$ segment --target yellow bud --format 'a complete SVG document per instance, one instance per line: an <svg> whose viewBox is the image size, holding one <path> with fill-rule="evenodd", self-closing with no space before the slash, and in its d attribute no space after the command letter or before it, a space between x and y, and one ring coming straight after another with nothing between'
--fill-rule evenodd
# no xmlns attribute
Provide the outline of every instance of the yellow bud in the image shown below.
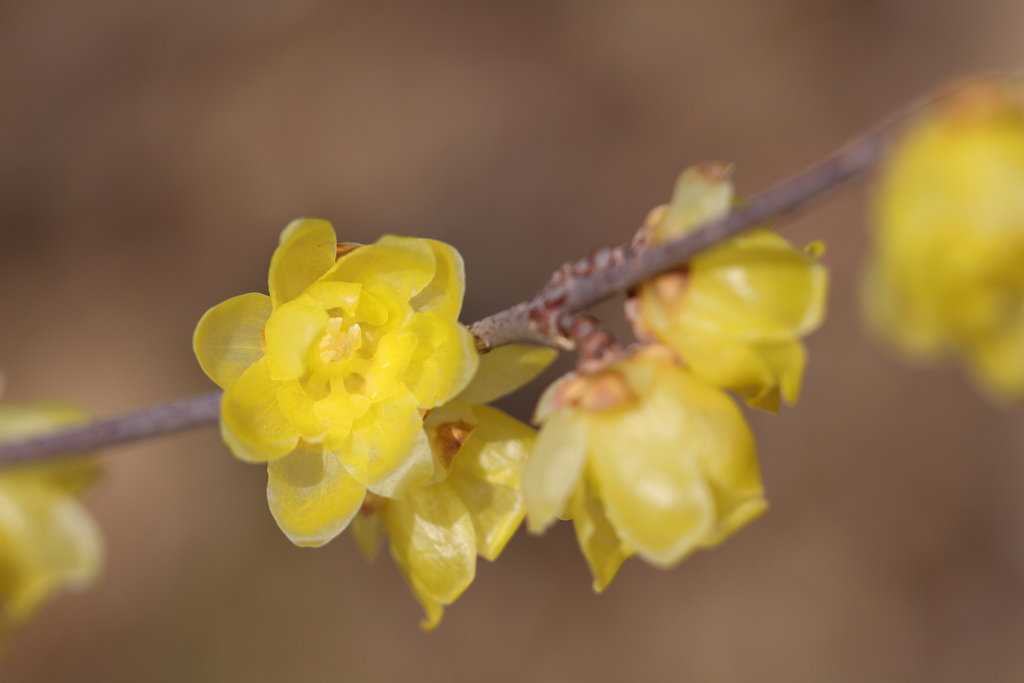
<svg viewBox="0 0 1024 683"><path fill-rule="evenodd" d="M892 149L879 178L874 204L874 244L865 280L864 301L868 319L882 335L910 357L928 361L950 353L962 359L977 382L994 396L1018 400L1024 396L1024 147L1024 109L1021 84L996 78L978 79L944 96L910 124Z"/></svg>
<svg viewBox="0 0 1024 683"><path fill-rule="evenodd" d="M638 338L661 341L673 347L696 376L711 384L735 391L756 407L776 412L781 398L791 404L798 401L806 352L801 339L819 326L824 318L828 273L817 260L824 248L818 242L801 251L770 230L756 229L696 255L685 268L658 276L643 284L629 309ZM687 170L680 178L670 207L653 218L658 222L647 229L654 243L678 236L700 224L726 216L732 203L732 186L728 178L728 166L707 164Z"/></svg>

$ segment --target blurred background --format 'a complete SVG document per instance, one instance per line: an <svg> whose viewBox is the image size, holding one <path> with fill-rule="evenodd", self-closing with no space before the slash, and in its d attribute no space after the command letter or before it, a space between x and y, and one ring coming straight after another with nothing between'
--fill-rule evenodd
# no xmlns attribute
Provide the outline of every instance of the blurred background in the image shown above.
<svg viewBox="0 0 1024 683"><path fill-rule="evenodd" d="M206 308L239 292L264 291L270 254L285 223L300 215L331 219L343 240L367 242L386 232L445 239L464 253L468 270L467 323L535 292L555 267L596 247L626 241L651 207L668 199L676 175L689 164L710 159L736 162L738 190L749 195L828 152L893 109L953 76L1024 63L1024 5L1016 0L796 0L484 2L149 1L6 0L0 4L0 362L8 374L8 399L70 397L105 415L213 389L190 352L193 327ZM536 538L519 533L496 564L480 563L477 579L432 635L419 632L420 609L386 553L368 566L346 534L319 551L292 547L266 510L265 469L232 460L213 428L116 449L88 503L105 529L109 563L98 587L53 601L17 638L0 671L2 681L658 681L1024 681L1024 440L1021 412L991 405L954 369L910 369L864 336L855 296L865 241L867 184L861 182L780 223L782 233L799 244L822 237L834 279L829 320L811 340L804 399L778 416L752 415L772 509L728 543L664 573L632 559L604 596L595 596L569 524ZM525 419L542 386L538 382L502 406Z"/></svg>

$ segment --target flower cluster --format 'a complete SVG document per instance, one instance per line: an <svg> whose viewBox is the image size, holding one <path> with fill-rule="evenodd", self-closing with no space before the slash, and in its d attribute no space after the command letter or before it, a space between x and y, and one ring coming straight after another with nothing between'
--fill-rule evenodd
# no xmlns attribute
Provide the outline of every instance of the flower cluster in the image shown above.
<svg viewBox="0 0 1024 683"><path fill-rule="evenodd" d="M1005 399L1024 399L1024 178L1024 88L1020 83L993 78L975 81L944 96L914 119L889 155L878 182L875 199L873 251L865 280L865 307L869 321L888 340L910 357L929 362L949 353L963 361L976 381L992 395Z"/></svg>
<svg viewBox="0 0 1024 683"><path fill-rule="evenodd" d="M424 628L431 629L474 578L477 554L493 561L526 516L532 531L541 532L558 517L573 520L581 548L594 573L596 590L604 590L625 559L634 553L660 567L672 566L696 549L719 543L766 508L753 439L739 408L723 390L732 389L753 405L773 411L797 400L806 355L801 338L822 322L827 275L813 250L798 250L768 230L755 230L694 258L686 267L642 284L627 305L640 345L628 353L616 350L588 361L547 389L536 412L540 433L487 404L532 380L555 358L551 349L511 344L478 356L471 333L457 322L464 289L463 263L454 248L436 241L388 236L371 245L338 244L333 228L325 221L298 220L286 228L270 264L269 295L245 294L214 307L199 321L193 344L202 368L225 390L221 414L222 437L239 459L267 463L269 507L281 528L296 545L321 546L349 526L365 555L372 557L387 535L390 552L425 611ZM648 248L728 213L734 200L726 166L706 164L683 173L671 204L653 211L637 237L636 249Z"/></svg>
<svg viewBox="0 0 1024 683"><path fill-rule="evenodd" d="M685 267L644 282L625 309L643 346L623 356L583 367L550 387L537 407L536 420L544 424L524 476L529 528L540 532L558 517L573 520L579 545L593 572L595 591L604 590L626 558L635 553L658 567L671 567L699 548L714 546L766 509L754 442L743 415L722 389L734 390L752 406L776 412L781 398L790 404L798 400L806 354L801 338L822 323L828 272L817 261L820 244L800 251L769 230L757 229L727 241L693 258ZM634 240L635 249L649 248L726 215L735 201L727 165L706 164L688 169L679 178L671 204L653 209Z"/></svg>
<svg viewBox="0 0 1024 683"><path fill-rule="evenodd" d="M77 498L96 478L99 469L89 459L78 459L40 464L9 466L0 471L0 621L12 626L24 623L52 595L61 590L82 588L92 583L98 575L102 564L102 541L97 526ZM0 442L30 438L84 421L89 416L77 407L58 403L0 404Z"/></svg>

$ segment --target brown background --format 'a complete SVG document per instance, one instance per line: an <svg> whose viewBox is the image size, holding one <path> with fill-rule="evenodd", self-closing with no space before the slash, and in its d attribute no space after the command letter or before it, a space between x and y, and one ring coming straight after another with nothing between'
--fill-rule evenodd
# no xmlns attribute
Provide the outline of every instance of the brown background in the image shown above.
<svg viewBox="0 0 1024 683"><path fill-rule="evenodd" d="M1017 66L1024 55L1024 5L1017 0L855 0L483 2L27 1L0 3L0 364L8 370L9 398L68 396L107 414L211 389L190 353L190 335L202 311L233 294L264 290L267 264L278 233L292 217L330 218L344 240L371 241L384 232L441 238L457 246L468 260L467 322L513 303L535 290L555 266L594 247L625 241L650 207L667 199L675 176L689 163L711 159L737 162L739 190L749 194L822 155L894 108L946 79L979 68ZM812 338L804 400L776 417L753 414L772 510L726 545L664 573L631 560L604 596L595 596L567 524L538 539L519 534L496 564L481 563L477 579L433 635L418 632L419 609L387 556L368 567L346 536L317 551L294 548L277 530L265 506L263 469L232 460L213 429L118 449L107 456L108 474L88 500L107 533L108 567L96 589L52 602L20 636L0 672L3 681L731 681L1024 681L1024 431L1019 410L998 409L976 395L957 371L910 369L864 338L854 295L864 246L864 187L844 190L779 227L796 242L825 238L834 281L829 323ZM525 418L539 386L504 404Z"/></svg>

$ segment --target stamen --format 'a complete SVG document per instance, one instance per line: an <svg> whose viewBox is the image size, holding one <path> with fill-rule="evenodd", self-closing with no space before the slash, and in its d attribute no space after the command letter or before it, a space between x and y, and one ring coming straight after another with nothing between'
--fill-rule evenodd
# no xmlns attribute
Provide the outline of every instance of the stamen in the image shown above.
<svg viewBox="0 0 1024 683"><path fill-rule="evenodd" d="M346 331L342 333L342 317L331 317L326 327L324 336L319 345L321 361L325 363L344 361L353 357L355 353L362 345L361 329L358 324L352 324Z"/></svg>

